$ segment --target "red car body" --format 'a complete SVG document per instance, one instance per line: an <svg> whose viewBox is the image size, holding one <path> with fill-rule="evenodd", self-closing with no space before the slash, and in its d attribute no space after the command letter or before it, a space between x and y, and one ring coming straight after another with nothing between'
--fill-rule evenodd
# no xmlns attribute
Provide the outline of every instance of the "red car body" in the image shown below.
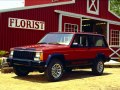
<svg viewBox="0 0 120 90"><path fill-rule="evenodd" d="M8 63L14 67L18 66L23 67L32 68L32 69L36 68L40 70L38 71L45 71L47 67L48 68L50 63L55 59L59 60L60 63L62 63L64 69L63 70L67 68L68 67L72 68L80 66L89 65L92 67L93 63L93 62L98 61L99 58L103 63L110 60L109 56L110 54L110 50L108 46L104 36L98 34L82 33L50 33L47 35L38 44L21 47L16 47L11 49L12 55L11 53L8 59ZM99 41L100 39L102 40L102 44L101 45L99 44L95 46L95 41ZM75 41L75 38L78 38L77 43L73 42ZM59 39L58 43L57 40L57 39ZM68 42L69 40L69 43L65 43ZM37 58L35 57L39 57L40 58ZM55 41L57 42L53 42L53 41ZM54 80L59 80L57 79L56 79ZM62 45L61 43L62 40ZM59 35L59 38L58 37ZM40 53L40 56L39 55Z"/></svg>

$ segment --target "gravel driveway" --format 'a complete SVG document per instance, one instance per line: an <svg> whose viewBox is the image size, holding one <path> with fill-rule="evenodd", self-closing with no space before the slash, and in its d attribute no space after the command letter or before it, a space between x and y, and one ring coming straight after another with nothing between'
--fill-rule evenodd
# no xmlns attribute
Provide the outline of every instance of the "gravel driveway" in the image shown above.
<svg viewBox="0 0 120 90"><path fill-rule="evenodd" d="M74 71L73 71L70 73L65 74L62 80L58 82L49 82L45 79L44 74L41 74L37 72L33 72L28 75L30 76L24 77L18 77L13 73L8 74L4 74L0 73L0 90L120 90L120 68L105 68L104 74L101 76L95 76L91 75L91 71L88 69L82 69Z"/></svg>

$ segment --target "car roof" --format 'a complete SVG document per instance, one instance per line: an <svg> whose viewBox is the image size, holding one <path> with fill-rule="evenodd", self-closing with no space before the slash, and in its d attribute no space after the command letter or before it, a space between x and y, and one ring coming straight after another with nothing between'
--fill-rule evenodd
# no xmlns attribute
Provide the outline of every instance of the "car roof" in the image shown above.
<svg viewBox="0 0 120 90"><path fill-rule="evenodd" d="M50 33L63 34L79 34L90 35L103 36L105 35L95 33L83 32L50 32Z"/></svg>

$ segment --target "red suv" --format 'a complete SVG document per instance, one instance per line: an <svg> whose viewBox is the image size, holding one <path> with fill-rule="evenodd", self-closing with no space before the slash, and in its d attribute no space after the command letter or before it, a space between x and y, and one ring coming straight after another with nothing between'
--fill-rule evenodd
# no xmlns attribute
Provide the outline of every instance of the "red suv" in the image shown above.
<svg viewBox="0 0 120 90"><path fill-rule="evenodd" d="M70 71L74 68L84 66L91 67L92 69L93 74L97 75L101 75L103 74L104 66L104 62L108 61L110 60L109 55L110 55L110 51L107 43L104 36L103 35L87 33L49 33L46 35L40 40L37 44L28 46L20 47L16 47L11 49L11 52L7 60L7 61L9 64L9 65L13 66L14 70L16 75L20 76L24 76L28 75L28 73L32 71L37 70L40 72L45 72L45 74L48 80L51 81L56 81L60 80L63 75L64 71Z"/></svg>

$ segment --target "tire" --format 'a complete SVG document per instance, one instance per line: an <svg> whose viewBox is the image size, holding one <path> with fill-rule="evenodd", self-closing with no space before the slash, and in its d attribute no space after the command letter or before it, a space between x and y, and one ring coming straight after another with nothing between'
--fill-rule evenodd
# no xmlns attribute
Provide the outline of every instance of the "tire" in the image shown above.
<svg viewBox="0 0 120 90"><path fill-rule="evenodd" d="M102 75L104 70L104 64L103 60L97 60L93 62L92 71L93 74L96 75Z"/></svg>
<svg viewBox="0 0 120 90"><path fill-rule="evenodd" d="M50 63L49 62L48 66L45 71L45 75L48 81L54 81L52 82L60 80L63 75L63 64L59 61L61 60L56 59L52 59Z"/></svg>
<svg viewBox="0 0 120 90"><path fill-rule="evenodd" d="M13 68L16 75L19 76L27 76L29 73L29 69L25 67L21 66L14 66Z"/></svg>

